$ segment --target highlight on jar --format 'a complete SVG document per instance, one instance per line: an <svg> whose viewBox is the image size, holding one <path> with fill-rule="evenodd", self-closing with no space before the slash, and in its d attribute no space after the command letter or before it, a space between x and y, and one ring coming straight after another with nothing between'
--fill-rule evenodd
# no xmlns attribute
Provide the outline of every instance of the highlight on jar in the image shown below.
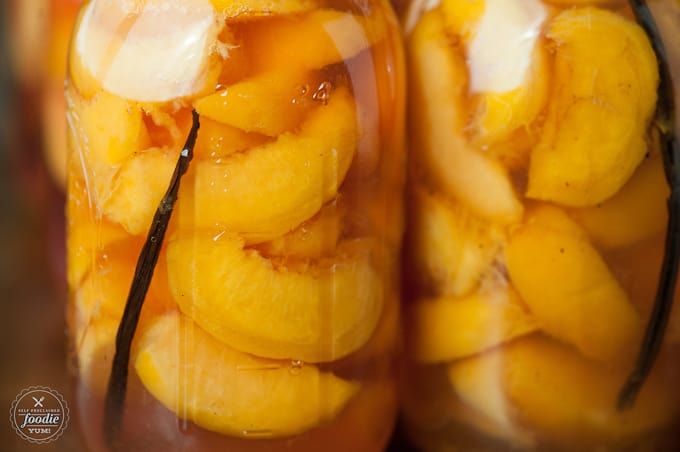
<svg viewBox="0 0 680 452"><path fill-rule="evenodd" d="M67 87L70 157L68 165L68 278L71 291L69 327L76 370L80 430L92 450L112 450L377 451L384 449L396 418L396 347L399 336L399 271L404 173L404 65L398 23L387 2L356 3L304 1L147 0L143 2L92 0L83 3L71 43Z"/></svg>
<svg viewBox="0 0 680 452"><path fill-rule="evenodd" d="M672 38L680 27L680 6L674 1L629 2L622 0L442 0L438 2L412 2L404 20L409 81L409 171L405 257L405 311L408 364L402 394L405 429L422 450L652 450L677 450L680 396L674 385L680 375L680 309L651 314L658 297L664 306L672 304L679 249L666 240L670 191L664 164L680 156L674 112L671 74L680 71ZM680 213L674 206L673 222ZM648 2L653 14L645 15Z"/></svg>

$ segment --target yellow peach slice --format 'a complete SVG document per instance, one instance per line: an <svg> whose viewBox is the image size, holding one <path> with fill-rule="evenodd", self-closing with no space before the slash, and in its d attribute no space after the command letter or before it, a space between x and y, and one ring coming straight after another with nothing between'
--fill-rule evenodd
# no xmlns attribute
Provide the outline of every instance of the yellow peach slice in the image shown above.
<svg viewBox="0 0 680 452"><path fill-rule="evenodd" d="M331 94L327 105L319 105L302 125L299 134L283 133L275 142L251 149L246 153L237 153L218 161L195 161L180 191L180 206L179 210L180 228L184 224L194 224L198 227L217 227L227 231L241 233L250 243L266 241L290 231L313 216L324 203L335 197L355 154L357 139L357 128L354 101L345 89L336 89Z"/></svg>
<svg viewBox="0 0 680 452"><path fill-rule="evenodd" d="M417 165L422 165L438 185L450 196L460 200L481 216L502 224L517 222L521 219L523 208L516 195L507 174L500 164L475 151L467 142L462 132L466 121L462 106L467 73L462 55L449 46L442 19L438 10L431 10L424 15L417 26L407 46L413 70L412 78L412 138L417 150L413 155Z"/></svg>
<svg viewBox="0 0 680 452"><path fill-rule="evenodd" d="M66 240L67 264L67 278L70 288L78 287L85 276L94 266L97 258L100 254L105 253L129 237L128 233L119 225L106 220L97 213L93 200L88 196L88 190L84 180L76 174L75 170L71 170L72 174L68 181L67 204L67 235Z"/></svg>
<svg viewBox="0 0 680 452"><path fill-rule="evenodd" d="M590 206L601 202L615 194L628 180L644 157L647 150L645 133L655 107L658 75L654 52L644 31L636 24L614 13L596 8L577 8L564 11L552 21L547 35L555 47L555 79L558 80L541 138L532 153L529 174L528 197L551 201L574 207ZM608 45L593 45L592 43L606 41Z"/></svg>
<svg viewBox="0 0 680 452"><path fill-rule="evenodd" d="M80 151L86 162L95 165L95 170L108 165L113 166L120 164L131 155L149 145L149 136L144 124L142 111L135 102L128 101L102 90L92 100L84 100L71 89L67 93L67 101L69 109L71 132L76 139L76 151Z"/></svg>
<svg viewBox="0 0 680 452"><path fill-rule="evenodd" d="M475 354L536 330L537 324L524 310L514 289L508 286L484 287L472 294L464 297L442 297L430 300L426 299L416 301L407 317L412 323L412 354L417 361L427 363L450 361Z"/></svg>
<svg viewBox="0 0 680 452"><path fill-rule="evenodd" d="M460 36L467 43L476 32L480 21L486 10L486 0L467 0L463 1L457 0L441 0L441 9L445 22L446 31L452 34Z"/></svg>
<svg viewBox="0 0 680 452"><path fill-rule="evenodd" d="M319 6L315 0L210 0L217 14L224 16L227 20L240 19L249 19L264 16L270 16L284 14L297 14L311 11Z"/></svg>
<svg viewBox="0 0 680 452"><path fill-rule="evenodd" d="M575 346L586 356L607 362L627 360L634 353L643 327L642 320L625 293L595 248L590 244L584 231L560 209L548 206L540 206L528 214L523 225L512 235L506 249L507 268L512 282L541 328L548 334Z"/></svg>
<svg viewBox="0 0 680 452"><path fill-rule="evenodd" d="M611 443L635 437L663 426L672 420L677 411L677 397L668 392L677 374L677 366L668 360L662 360L657 370L646 384L632 409L623 411L616 410L617 393L626 376L626 370L612 369L582 357L571 348L541 335L533 335L482 355L450 364L449 377L454 387L468 392L468 399L481 399L489 393L488 382L491 378L501 389L504 403L516 417L516 422L545 433L550 437L580 443ZM493 417L495 411L492 405L477 404L477 409Z"/></svg>
<svg viewBox="0 0 680 452"><path fill-rule="evenodd" d="M290 232L258 245L258 249L267 256L275 256L291 258L319 258L325 256L332 256L336 249L342 233L342 222L346 209L344 205L338 200L334 200L323 206L319 213Z"/></svg>
<svg viewBox="0 0 680 452"><path fill-rule="evenodd" d="M167 189L177 161L178 151L169 151L157 148L152 148L144 151L128 161L122 166L113 182L107 198L99 201L102 211L111 221L121 224L131 235L145 235L151 226L152 220L161 200Z"/></svg>
<svg viewBox="0 0 680 452"><path fill-rule="evenodd" d="M410 224L407 236L407 250L417 279L434 293L457 296L467 294L478 285L482 276L500 252L506 239L503 229L475 215L465 206L448 200L421 187L415 186L410 204Z"/></svg>
<svg viewBox="0 0 680 452"><path fill-rule="evenodd" d="M274 137L282 133L295 129L314 105L310 88L317 85L316 78L308 74L302 74L292 71L279 71L259 74L254 77L242 81L195 101L194 106L199 114L221 123L233 126L248 132L254 132Z"/></svg>
<svg viewBox="0 0 680 452"><path fill-rule="evenodd" d="M531 63L520 86L512 90L500 93L494 92L484 92L473 95L472 100L472 107L476 112L475 118L473 122L475 141L482 146L486 146L506 140L516 129L529 127L536 119L545 106L548 98L548 84L549 80L547 51L540 45L534 49Z"/></svg>
<svg viewBox="0 0 680 452"><path fill-rule="evenodd" d="M136 104L102 91L89 100L84 100L73 89L69 88L66 95L68 110L67 116L68 130L68 139L73 153L71 159L76 165L80 165L84 180L88 182L88 189L99 213L103 206L111 195L116 175L122 164L130 157L146 148L151 143L143 118L143 113Z"/></svg>
<svg viewBox="0 0 680 452"><path fill-rule="evenodd" d="M238 237L226 234L213 238L213 234L202 235L180 234L170 239L168 246L168 274L174 298L182 311L212 335L236 349L263 357L299 359L309 362L332 361L355 351L368 341L380 317L383 301L380 276L371 265L371 241L348 241L340 244L334 258L329 258L312 265L303 273L274 265L255 251L244 249L244 241Z"/></svg>
<svg viewBox="0 0 680 452"><path fill-rule="evenodd" d="M73 343L78 361L80 378L92 389L102 396L105 392L114 352L116 335L129 292L141 243L133 240L117 243L115 250L109 250L95 260L93 271L88 274L80 285L74 288L73 306L71 310L72 318ZM150 319L167 311L176 310L169 291L164 259L162 255L159 261L160 266L155 272L141 312L139 324L142 328Z"/></svg>
<svg viewBox="0 0 680 452"><path fill-rule="evenodd" d="M617 194L602 203L595 206L572 210L571 214L584 228L595 243L608 248L622 247L650 237L664 230L667 222L668 211L665 203L670 193L664 172L662 158L658 153L654 153L641 164L631 178Z"/></svg>
<svg viewBox="0 0 680 452"><path fill-rule="evenodd" d="M134 241L129 241L120 244L118 248L98 260L95 268L74 291L73 301L75 314L74 318L77 334L82 334L91 322L106 318L119 321L123 313L133 278L137 260L141 247L139 243ZM165 268L158 268L155 272L142 311L142 316L146 317L151 313L163 312L173 307L172 301ZM160 257L159 262L160 266L165 267L165 259ZM75 337L78 342L81 337Z"/></svg>
<svg viewBox="0 0 680 452"><path fill-rule="evenodd" d="M366 18L344 12L327 9L321 9L293 17L279 16L246 24L242 29L244 46L249 52L251 67L255 73L294 68L301 70L319 69L330 64L340 63L351 58L380 40L386 34L385 23L381 18L370 17Z"/></svg>
<svg viewBox="0 0 680 452"><path fill-rule="evenodd" d="M207 430L234 436L245 436L255 433L259 436L273 437L290 436L322 424L336 417L349 400L359 389L357 384L340 379L311 365L271 360L252 356L233 349L216 340L183 315L168 315L159 318L140 334L138 354L135 359L136 372L147 390L169 409Z"/></svg>
<svg viewBox="0 0 680 452"><path fill-rule="evenodd" d="M469 89L472 96L472 110L476 112L471 123L476 141L483 145L500 142L519 127L525 127L532 123L546 103L548 91L548 56L539 39L541 27L547 16L546 8L537 0L484 0L462 1L449 0L441 3L447 31L461 37L465 44L470 84Z"/></svg>
<svg viewBox="0 0 680 452"><path fill-rule="evenodd" d="M194 152L195 158L200 159L219 159L230 155L236 152L242 152L254 147L260 146L268 142L269 138L263 135L255 133L249 133L235 127L220 123L212 120L204 116L200 121L200 127Z"/></svg>

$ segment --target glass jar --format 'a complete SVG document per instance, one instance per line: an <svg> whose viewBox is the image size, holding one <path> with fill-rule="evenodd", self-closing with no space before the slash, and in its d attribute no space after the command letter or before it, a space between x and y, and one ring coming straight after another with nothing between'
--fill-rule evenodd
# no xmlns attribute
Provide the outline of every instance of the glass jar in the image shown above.
<svg viewBox="0 0 680 452"><path fill-rule="evenodd" d="M680 23L680 5L674 0L631 2L620 0L443 0L436 2L412 1L404 21L409 79L410 149L405 266L408 365L402 392L405 425L411 439L425 451L571 450L576 451L677 450L680 392L676 390L680 369L680 309L673 310L658 357L645 345L645 358L657 358L639 393L623 388L636 363L661 276L672 282L678 275L662 269L662 259L678 259L666 240L670 189L663 168L670 164L668 140L680 127L663 119L673 98L665 68L680 81L680 62L677 46ZM667 55L660 58L651 42L666 42ZM672 301L672 287L659 293L663 301ZM654 19L637 15L647 3ZM662 35L643 29L655 20Z"/></svg>
<svg viewBox="0 0 680 452"><path fill-rule="evenodd" d="M69 57L67 91L70 156L68 167L68 278L71 291L69 326L74 351L80 428L91 450L379 451L389 438L396 410L395 357L399 334L399 248L402 230L402 188L404 176L404 71L398 24L386 1L367 2L163 0L141 2L86 0L77 19ZM154 265L135 263L157 260L137 323L128 319L139 311L133 304ZM172 182L180 185L176 203L169 202ZM164 240L157 229L171 213Z"/></svg>

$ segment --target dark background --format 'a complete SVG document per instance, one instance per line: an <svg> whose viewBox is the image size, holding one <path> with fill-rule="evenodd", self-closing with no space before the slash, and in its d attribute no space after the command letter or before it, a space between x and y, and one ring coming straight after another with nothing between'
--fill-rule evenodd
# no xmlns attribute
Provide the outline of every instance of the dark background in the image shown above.
<svg viewBox="0 0 680 452"><path fill-rule="evenodd" d="M70 425L61 439L47 445L32 445L20 439L9 426L9 412L11 403L21 390L30 386L47 386L60 392L68 402L73 400L66 364L64 313L66 296L61 274L63 270L59 249L63 241L63 200L59 199L58 191L50 182L40 163L40 134L35 122L36 108L34 96L19 87L12 77L8 47L8 31L3 2L0 11L0 419L5 419L0 424L0 451L76 451L83 450L78 441L72 410Z"/></svg>

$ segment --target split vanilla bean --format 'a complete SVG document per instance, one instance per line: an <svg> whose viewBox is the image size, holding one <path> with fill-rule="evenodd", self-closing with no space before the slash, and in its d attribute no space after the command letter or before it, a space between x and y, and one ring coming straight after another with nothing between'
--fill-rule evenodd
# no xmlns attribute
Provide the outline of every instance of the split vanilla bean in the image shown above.
<svg viewBox="0 0 680 452"><path fill-rule="evenodd" d="M104 424L103 428L107 443L114 449L121 429L127 386L130 351L144 301L153 276L169 222L177 199L181 179L188 169L191 161L200 123L198 115L194 109L192 116L193 123L184 146L180 154L167 190L156 211L145 242L139 256L122 318L119 325L116 338L116 346L105 401Z"/></svg>

